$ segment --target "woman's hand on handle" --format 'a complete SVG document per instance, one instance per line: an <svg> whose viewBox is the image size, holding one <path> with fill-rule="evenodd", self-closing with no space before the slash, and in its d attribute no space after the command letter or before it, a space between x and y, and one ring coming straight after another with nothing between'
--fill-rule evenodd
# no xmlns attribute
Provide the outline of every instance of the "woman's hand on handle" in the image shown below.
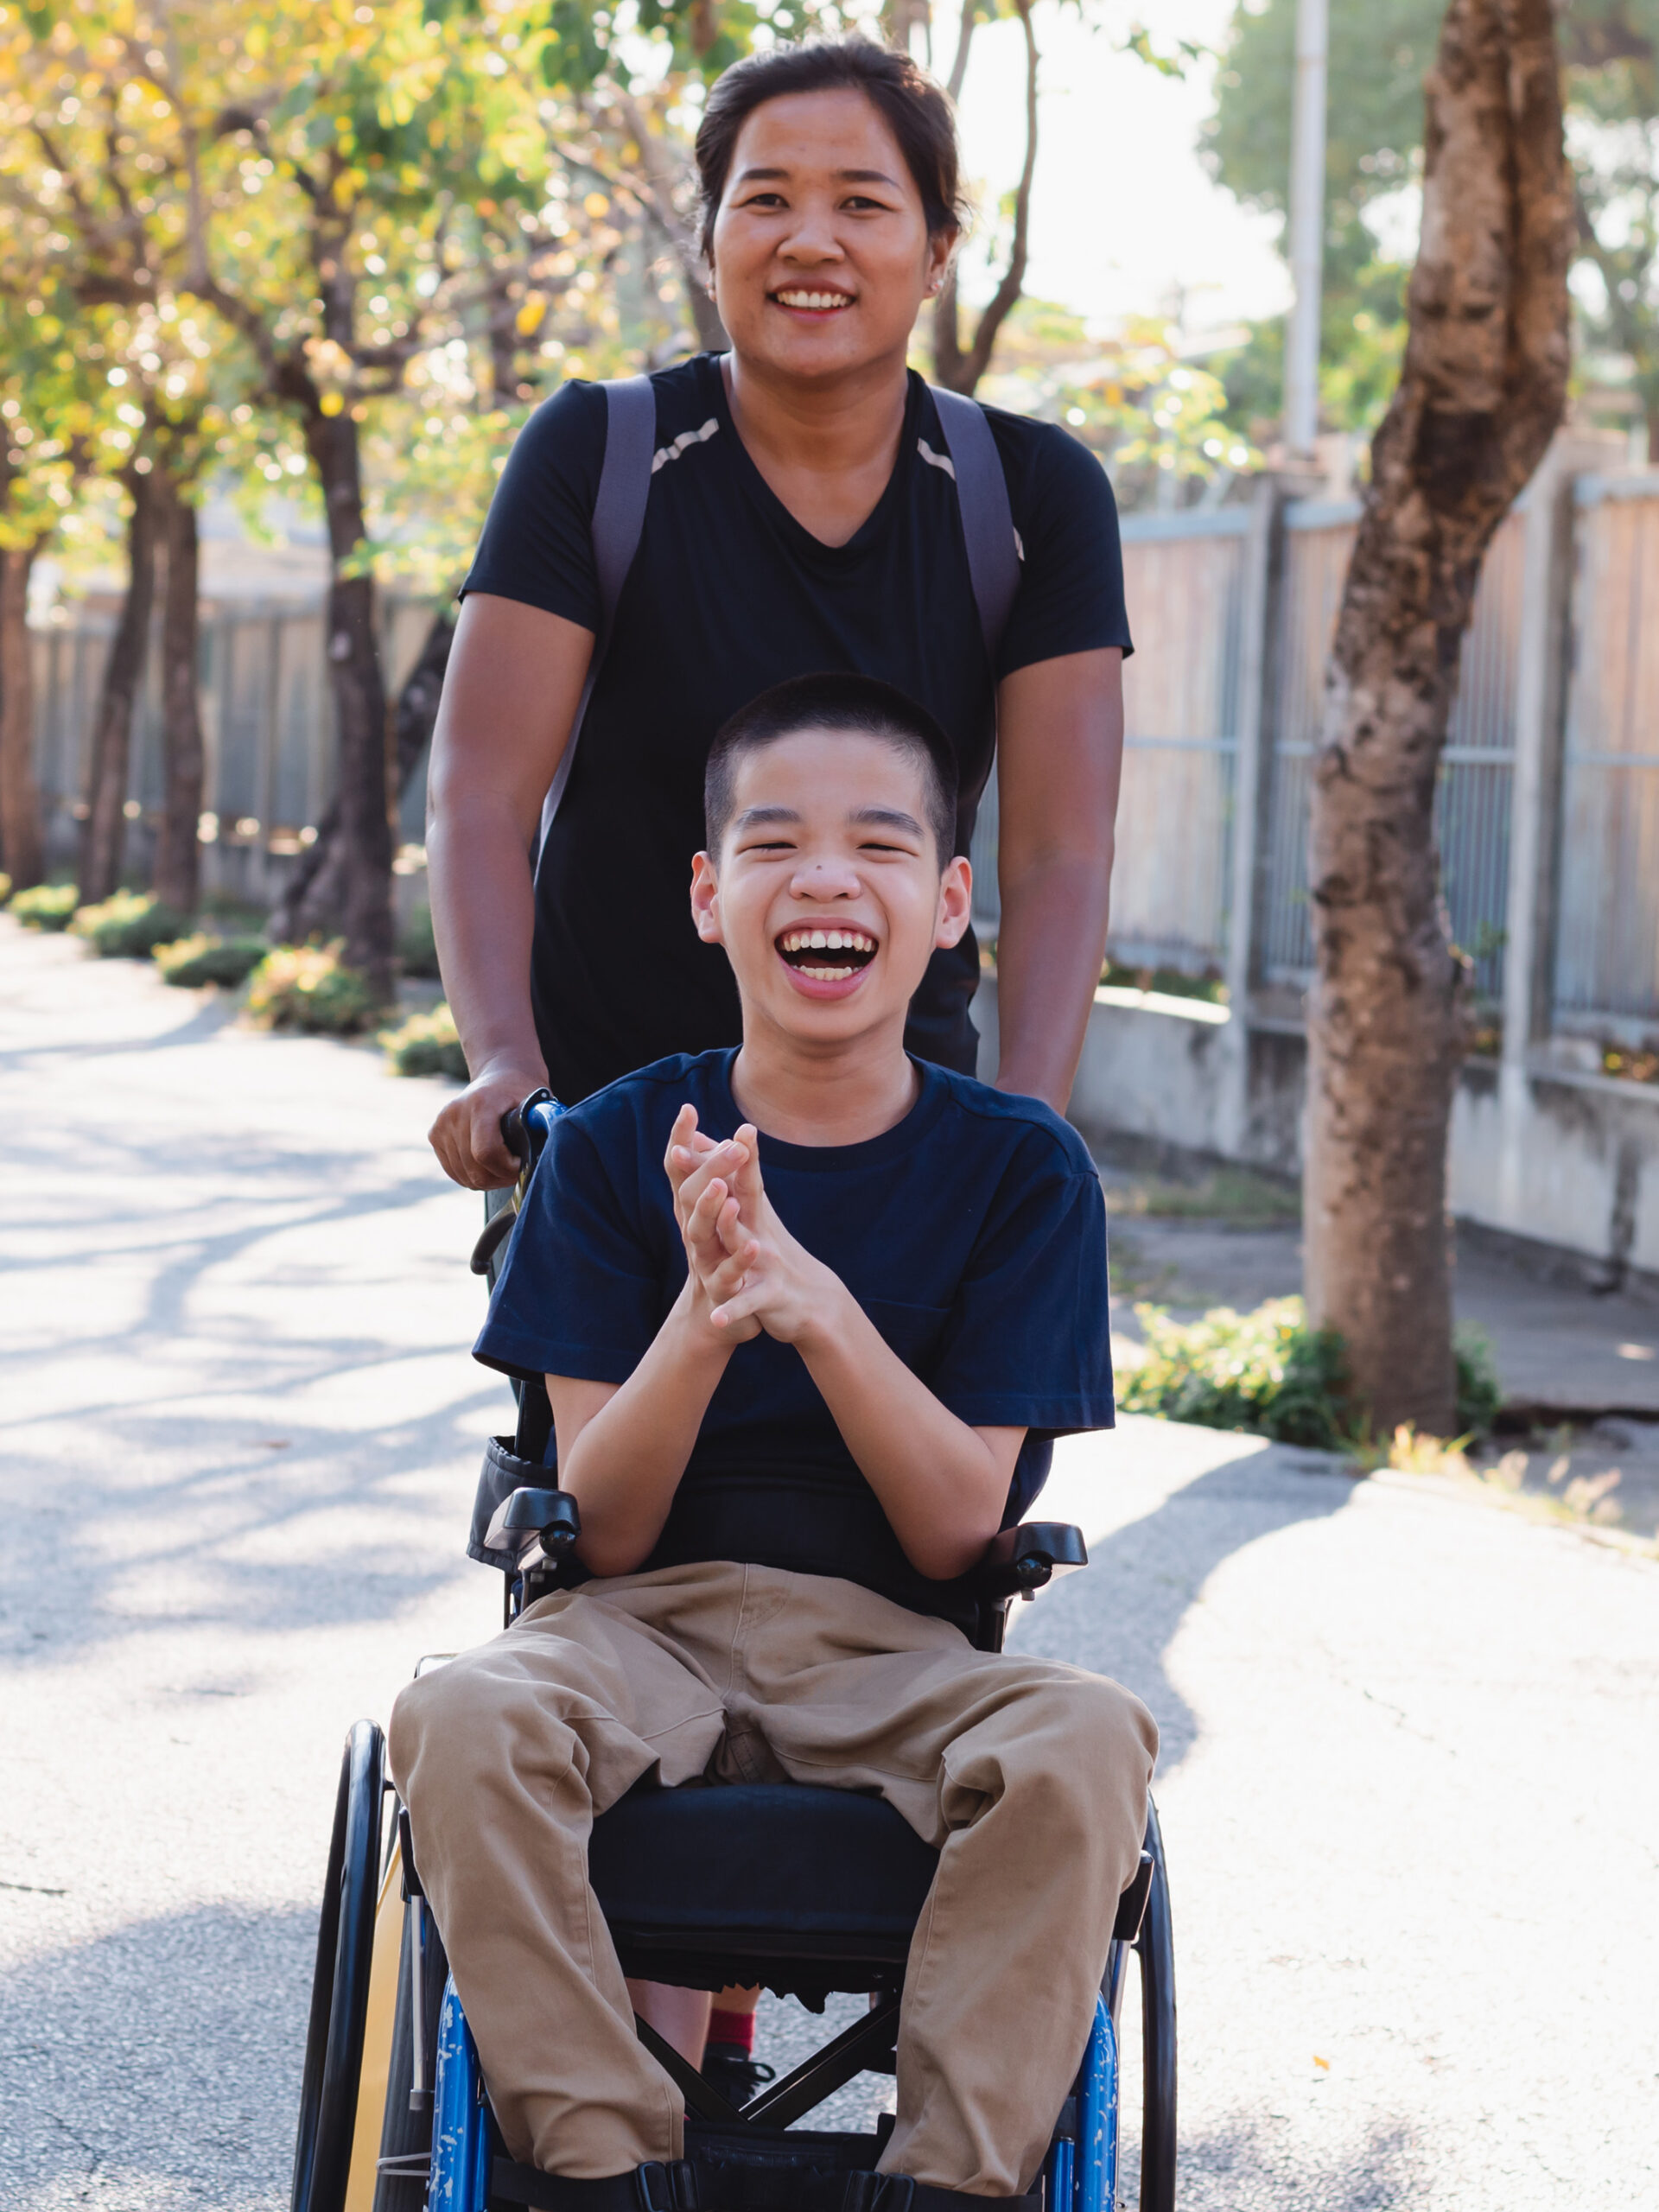
<svg viewBox="0 0 1659 2212"><path fill-rule="evenodd" d="M508 1187L516 1181L521 1163L504 1141L501 1125L504 1116L546 1083L541 1069L508 1068L486 1071L442 1108L428 1135L446 1175L466 1188L486 1191Z"/></svg>

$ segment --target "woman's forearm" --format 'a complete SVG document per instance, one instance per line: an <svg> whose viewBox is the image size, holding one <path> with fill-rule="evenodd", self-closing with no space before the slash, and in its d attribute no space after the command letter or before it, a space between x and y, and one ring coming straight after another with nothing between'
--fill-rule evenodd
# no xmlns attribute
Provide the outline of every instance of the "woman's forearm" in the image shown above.
<svg viewBox="0 0 1659 2212"><path fill-rule="evenodd" d="M1064 1114L1077 1073L1093 996L1100 978L1108 926L1111 856L1109 842L1106 853L1039 858L1003 880L996 964L999 1057L997 1088L1040 1099Z"/></svg>
<svg viewBox="0 0 1659 2212"><path fill-rule="evenodd" d="M1000 1525L1012 1470L1013 1452L1005 1467L977 1432L954 1415L887 1344L850 1292L832 1325L797 1341L798 1349L853 1458L878 1497L906 1554L921 1574L938 1580L955 1578L973 1566Z"/></svg>
<svg viewBox="0 0 1659 2212"><path fill-rule="evenodd" d="M560 1485L576 1498L583 1522L577 1554L596 1575L631 1573L648 1556L661 1532L731 1350L694 1317L689 1287L670 1313L632 1375L582 1427L572 1445L560 1436ZM549 1377L549 1388L558 1405L557 1377Z"/></svg>
<svg viewBox="0 0 1659 2212"><path fill-rule="evenodd" d="M531 1009L531 970L534 916L533 881L522 826L510 804L498 793L455 793L433 810L428 823L427 861L433 925L445 990L473 1078L499 1071L531 1077L530 1089L546 1078Z"/></svg>

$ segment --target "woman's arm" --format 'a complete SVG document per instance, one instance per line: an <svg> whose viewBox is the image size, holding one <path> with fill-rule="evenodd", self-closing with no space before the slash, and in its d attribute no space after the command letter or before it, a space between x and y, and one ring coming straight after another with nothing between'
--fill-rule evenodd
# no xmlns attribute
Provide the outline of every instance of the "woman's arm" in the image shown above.
<svg viewBox="0 0 1659 2212"><path fill-rule="evenodd" d="M458 617L432 742L428 785L427 859L434 927L446 995L454 1016L472 1080L434 1122L430 1139L447 1174L468 1188L510 1185L518 1171L499 1134L501 1115L547 1079L531 1013L531 984L533 887L529 861L545 795L569 740L592 652L594 632L558 615L492 594L469 594Z"/></svg>
<svg viewBox="0 0 1659 2212"><path fill-rule="evenodd" d="M1062 1113L1069 1099L1104 954L1123 734L1121 649L1103 648L1030 664L1003 679L998 693L999 878L1001 915L997 947L998 1088L1041 1098Z"/></svg>

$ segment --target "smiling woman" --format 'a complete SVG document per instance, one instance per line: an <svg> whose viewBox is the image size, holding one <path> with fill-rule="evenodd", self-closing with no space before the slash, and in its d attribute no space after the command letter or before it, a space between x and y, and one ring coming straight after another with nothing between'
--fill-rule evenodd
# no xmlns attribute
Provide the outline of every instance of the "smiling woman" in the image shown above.
<svg viewBox="0 0 1659 2212"><path fill-rule="evenodd" d="M730 69L711 92L697 145L709 283L732 347L652 376L655 451L640 539L603 643L567 782L531 874L543 799L566 753L606 620L590 532L607 444L605 392L573 382L536 412L511 454L466 590L433 747L428 848L441 966L474 1079L434 1127L434 1147L455 1179L486 1189L512 1179L498 1128L503 1110L545 1079L570 1103L642 1063L736 1039L738 1001L723 960L690 926L685 884L701 836L701 773L715 730L749 698L786 678L836 669L884 678L925 708L947 735L960 791L950 844L965 853L994 756L1000 761L1001 925L999 944L1001 1087L1065 1102L1103 946L1121 744L1120 663L1129 645L1111 489L1094 458L1058 428L984 410L1005 486L1019 561L1017 592L1001 632L988 637L977 613L942 404L906 363L916 316L947 272L963 220L950 104L908 56L853 38L771 49ZM971 931L935 956L912 1008L912 1051L971 1073L979 955Z"/></svg>

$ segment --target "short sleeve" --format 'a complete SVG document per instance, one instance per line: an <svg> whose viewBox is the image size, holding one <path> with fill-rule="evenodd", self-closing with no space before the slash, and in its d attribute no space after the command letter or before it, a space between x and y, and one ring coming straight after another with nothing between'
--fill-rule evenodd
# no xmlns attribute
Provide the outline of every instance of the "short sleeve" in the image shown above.
<svg viewBox="0 0 1659 2212"><path fill-rule="evenodd" d="M620 1384L630 1376L658 1331L664 1307L664 1280L644 1230L607 1173L590 1133L568 1116L556 1122L512 1236L474 1356L486 1364L518 1376L557 1375Z"/></svg>
<svg viewBox="0 0 1659 2212"><path fill-rule="evenodd" d="M592 548L591 523L606 445L607 409L603 388L594 384L570 382L534 410L523 426L508 455L494 493L473 565L461 591L490 594L534 606L596 632L601 615Z"/></svg>
<svg viewBox="0 0 1659 2212"><path fill-rule="evenodd" d="M940 1402L971 1427L1026 1427L1039 1437L1112 1427L1114 1421L1105 1209L1097 1177L1080 1171L1057 1147L1039 1172L1007 1174L961 1283L930 1384Z"/></svg>
<svg viewBox="0 0 1659 2212"><path fill-rule="evenodd" d="M989 416L1004 461L1023 557L1019 587L997 657L997 677L1046 659L1109 646L1133 652L1125 606L1122 560L1115 497L1107 474L1093 453L1057 425L1026 422L992 412Z"/></svg>

